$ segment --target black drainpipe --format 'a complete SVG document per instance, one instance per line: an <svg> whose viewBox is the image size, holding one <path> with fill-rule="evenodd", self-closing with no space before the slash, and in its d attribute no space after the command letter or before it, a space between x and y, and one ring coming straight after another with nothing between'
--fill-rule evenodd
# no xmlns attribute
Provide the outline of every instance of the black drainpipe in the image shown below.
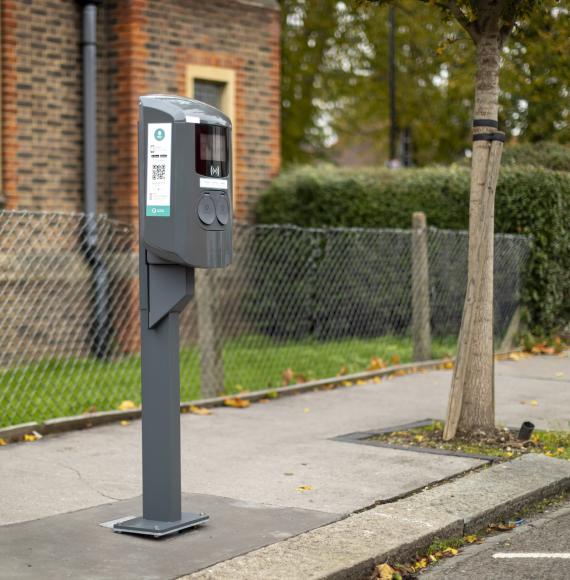
<svg viewBox="0 0 570 580"><path fill-rule="evenodd" d="M91 331L92 335L91 350L93 355L99 358L105 358L107 354L110 331L108 286L108 275L106 266L98 248L97 215L97 87L96 83L97 69L97 7L102 0L80 0L83 10L83 39L82 43L83 65L83 104L84 178L84 206L85 218L83 234L83 246L86 259L92 271L92 298L94 313Z"/></svg>

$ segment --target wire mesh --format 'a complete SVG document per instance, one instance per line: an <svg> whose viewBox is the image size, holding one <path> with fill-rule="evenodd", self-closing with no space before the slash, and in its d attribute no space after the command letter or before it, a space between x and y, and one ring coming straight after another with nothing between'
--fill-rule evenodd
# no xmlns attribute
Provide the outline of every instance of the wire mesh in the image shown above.
<svg viewBox="0 0 570 580"><path fill-rule="evenodd" d="M196 294L181 317L181 395L183 400L267 388L367 369L372 358L404 362L412 359L412 259L411 230L304 229L293 226L261 226L234 224L234 261L228 269L196 271ZM0 302L2 326L0 337L0 426L117 408L125 399L140 404L139 316L136 233L129 227L102 216L96 219L97 241L93 249L86 238L87 223L84 215L0 211ZM428 235L430 319L433 357L452 355L460 325L467 269L467 237L464 232L430 229ZM530 244L524 236L497 235L495 239L495 333L499 339L505 332L517 308Z"/></svg>

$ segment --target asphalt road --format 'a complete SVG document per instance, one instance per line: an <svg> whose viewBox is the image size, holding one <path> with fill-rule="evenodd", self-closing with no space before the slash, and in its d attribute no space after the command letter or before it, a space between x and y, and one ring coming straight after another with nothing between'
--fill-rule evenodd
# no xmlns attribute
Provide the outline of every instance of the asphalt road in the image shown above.
<svg viewBox="0 0 570 580"><path fill-rule="evenodd" d="M484 543L465 547L458 556L439 562L420 576L420 578L438 579L517 580L570 580L570 501L566 503L546 513L531 520L510 532L505 532L487 538ZM558 557L546 557L556 555L561 556L566 554L566 558Z"/></svg>

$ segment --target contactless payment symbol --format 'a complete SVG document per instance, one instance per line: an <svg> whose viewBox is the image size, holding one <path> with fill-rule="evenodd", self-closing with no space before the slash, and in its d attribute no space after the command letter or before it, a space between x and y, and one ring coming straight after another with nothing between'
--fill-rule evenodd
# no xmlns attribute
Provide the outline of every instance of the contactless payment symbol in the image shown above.
<svg viewBox="0 0 570 580"><path fill-rule="evenodd" d="M161 128L155 129L154 136L157 141L161 141L163 140L165 136L165 131Z"/></svg>

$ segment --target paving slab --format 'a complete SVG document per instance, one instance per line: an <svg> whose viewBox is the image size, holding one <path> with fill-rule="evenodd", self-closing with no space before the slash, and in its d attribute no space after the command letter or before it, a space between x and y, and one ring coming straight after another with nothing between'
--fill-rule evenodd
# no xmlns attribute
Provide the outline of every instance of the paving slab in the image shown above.
<svg viewBox="0 0 570 580"><path fill-rule="evenodd" d="M222 561L329 523L339 519L339 515L316 511L291 508L278 508L208 495L184 494L182 508L186 511L205 511L211 518L207 524L180 534L158 540L117 533L98 524L125 516L139 514L141 501L137 498L24 523L0 527L0 578L14 580L60 580L64 578L79 578L87 580L150 580L171 578L210 566Z"/></svg>

